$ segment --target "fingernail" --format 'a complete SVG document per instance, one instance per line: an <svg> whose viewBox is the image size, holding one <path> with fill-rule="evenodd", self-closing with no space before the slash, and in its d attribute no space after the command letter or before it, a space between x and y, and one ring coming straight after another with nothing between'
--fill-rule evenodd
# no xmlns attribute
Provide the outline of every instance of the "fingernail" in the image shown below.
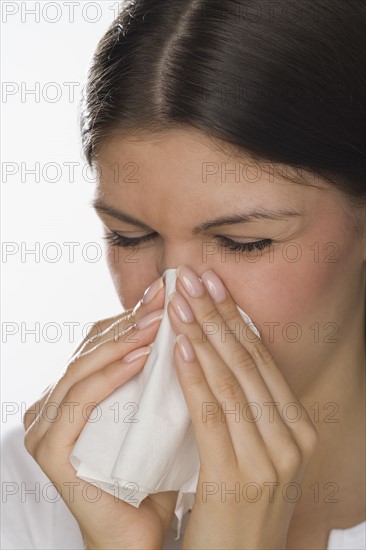
<svg viewBox="0 0 366 550"><path fill-rule="evenodd" d="M169 296L169 300L179 317L183 322L190 323L194 321L194 316L191 309L189 305L182 295L176 292L174 292Z"/></svg>
<svg viewBox="0 0 366 550"><path fill-rule="evenodd" d="M152 283L145 291L142 299L142 303L145 304L149 303L155 296L158 292L164 285L164 283L162 277L160 277Z"/></svg>
<svg viewBox="0 0 366 550"><path fill-rule="evenodd" d="M137 328L141 329L145 328L151 325L155 322L162 319L163 315L163 309L159 309L149 313L136 322Z"/></svg>
<svg viewBox="0 0 366 550"><path fill-rule="evenodd" d="M199 277L195 274L193 270L184 265L178 267L176 272L178 277L179 278L188 294L192 297L199 297L204 295L204 287Z"/></svg>
<svg viewBox="0 0 366 550"><path fill-rule="evenodd" d="M122 360L123 363L130 363L134 361L143 356L148 355L151 351L151 346L146 346L133 351L127 354Z"/></svg>
<svg viewBox="0 0 366 550"><path fill-rule="evenodd" d="M209 271L204 272L201 277L207 288L209 293L215 302L220 302L224 301L227 297L227 293L223 284L219 278L212 270L207 270Z"/></svg>
<svg viewBox="0 0 366 550"><path fill-rule="evenodd" d="M195 359L195 353L191 344L187 336L183 334L179 334L176 338L177 345L180 352L184 361L189 362L194 361Z"/></svg>

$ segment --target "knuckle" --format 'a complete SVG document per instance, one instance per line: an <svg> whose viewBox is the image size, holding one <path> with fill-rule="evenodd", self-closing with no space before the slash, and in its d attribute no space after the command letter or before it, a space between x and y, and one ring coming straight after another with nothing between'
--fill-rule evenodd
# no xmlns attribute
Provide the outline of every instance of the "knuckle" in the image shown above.
<svg viewBox="0 0 366 550"><path fill-rule="evenodd" d="M231 304L228 304L228 307L224 307L222 312L222 316L225 320L226 324L229 325L234 324L240 322L241 318L241 317L236 307L232 307Z"/></svg>
<svg viewBox="0 0 366 550"><path fill-rule="evenodd" d="M292 474L298 469L302 462L302 455L299 448L293 442L288 442L288 443L281 445L281 451L280 458L276 465L281 476L287 476Z"/></svg>
<svg viewBox="0 0 366 550"><path fill-rule="evenodd" d="M99 340L105 327L105 319L103 322L102 320L95 323L94 323L89 331L86 336L85 340L85 344L94 342Z"/></svg>
<svg viewBox="0 0 366 550"><path fill-rule="evenodd" d="M219 428L222 424L223 420L222 417L223 415L222 410L220 406L217 406L214 411L210 411L209 415L202 412L201 418L203 423L208 424L208 426L215 428Z"/></svg>
<svg viewBox="0 0 366 550"><path fill-rule="evenodd" d="M40 442L38 446L35 449L33 454L34 458L36 461L40 466L44 465L50 460L51 456L50 450L45 446L43 442Z"/></svg>
<svg viewBox="0 0 366 550"><path fill-rule="evenodd" d="M30 415L29 413L25 412L22 421L23 425L25 430L27 430L35 419L35 415Z"/></svg>
<svg viewBox="0 0 366 550"><path fill-rule="evenodd" d="M75 357L68 363L66 371L60 379L65 380L72 380L78 371L79 370L79 366L78 357Z"/></svg>
<svg viewBox="0 0 366 550"><path fill-rule="evenodd" d="M95 325L92 333L88 335L80 348L76 359L83 357L86 354L96 349L101 345L111 342L125 341L123 340L127 332L134 324L134 318L130 315L123 314L122 316L115 317L99 322Z"/></svg>
<svg viewBox="0 0 366 550"><path fill-rule="evenodd" d="M265 488L270 484L274 484L279 483L279 477L274 467L269 464L253 477L263 490Z"/></svg>
<svg viewBox="0 0 366 550"><path fill-rule="evenodd" d="M319 441L319 434L314 426L309 426L302 435L301 442L302 447L304 455L307 457L312 455L316 449L318 445Z"/></svg>
<svg viewBox="0 0 366 550"><path fill-rule="evenodd" d="M199 322L202 324L208 323L212 324L213 323L217 323L219 330L221 327L221 317L215 307L209 307L208 309L203 312L200 316Z"/></svg>
<svg viewBox="0 0 366 550"><path fill-rule="evenodd" d="M94 322L88 331L85 337L84 342L88 341L101 333L103 328L103 320L99 320L99 321Z"/></svg>
<svg viewBox="0 0 366 550"><path fill-rule="evenodd" d="M101 340L104 334L112 325L116 318L112 316L111 318L103 319L98 321L93 324L82 342L80 350L81 352L85 351L93 345L98 344Z"/></svg>
<svg viewBox="0 0 366 550"><path fill-rule="evenodd" d="M231 355L231 367L235 369L242 370L247 370L245 371L256 369L256 365L251 356L242 346L237 346Z"/></svg>
<svg viewBox="0 0 366 550"><path fill-rule="evenodd" d="M27 430L40 413L40 401L37 401L31 405L25 412L22 419L22 422L26 430Z"/></svg>
<svg viewBox="0 0 366 550"><path fill-rule="evenodd" d="M28 453L32 456L34 456L34 438L32 433L30 429L28 429L25 433L23 441L24 446Z"/></svg>
<svg viewBox="0 0 366 550"><path fill-rule="evenodd" d="M273 361L272 357L268 349L260 342L254 344L250 351L255 362L266 366L269 366Z"/></svg>
<svg viewBox="0 0 366 550"><path fill-rule="evenodd" d="M108 323L103 327L104 329L101 336L108 335L110 332L115 337L122 333L135 324L137 319L130 308L121 315L111 318Z"/></svg>
<svg viewBox="0 0 366 550"><path fill-rule="evenodd" d="M238 398L240 388L238 382L234 376L230 373L228 374L220 375L214 382L214 386L217 391L221 397L228 399L233 399Z"/></svg>
<svg viewBox="0 0 366 550"><path fill-rule="evenodd" d="M66 393L63 400L64 403L72 403L80 405L80 403L78 399L82 393L81 391L80 391L83 385L83 381L80 381L71 386Z"/></svg>
<svg viewBox="0 0 366 550"><path fill-rule="evenodd" d="M59 404L56 402L50 401L45 404L45 405L42 411L42 417L44 421L45 422L49 424L54 424L54 423L59 421L62 415L61 408Z"/></svg>
<svg viewBox="0 0 366 550"><path fill-rule="evenodd" d="M95 378L95 387L103 390L103 393L106 389L109 395L115 389L117 385L120 385L120 380L115 375L115 370L107 368L102 369L96 373ZM85 392L85 385L84 387L84 394Z"/></svg>
<svg viewBox="0 0 366 550"><path fill-rule="evenodd" d="M199 374L192 374L192 373L188 375L185 375L184 379L186 387L193 387L202 385L204 381L203 377Z"/></svg>
<svg viewBox="0 0 366 550"><path fill-rule="evenodd" d="M126 326L133 324L131 320L133 319L133 307L119 314L114 316L99 320L93 323L89 329L86 335L79 345L74 353L74 360L76 360L88 352L95 346L102 342L105 335L111 331L115 334L125 330Z"/></svg>

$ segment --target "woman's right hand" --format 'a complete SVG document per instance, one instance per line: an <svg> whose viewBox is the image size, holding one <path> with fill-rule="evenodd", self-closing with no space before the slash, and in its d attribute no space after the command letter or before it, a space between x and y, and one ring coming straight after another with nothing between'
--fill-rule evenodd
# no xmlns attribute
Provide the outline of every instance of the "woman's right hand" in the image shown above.
<svg viewBox="0 0 366 550"><path fill-rule="evenodd" d="M38 401L28 408L23 418L25 433L24 443L26 448L58 491L78 523L87 549L125 548L144 549L161 548L174 514L177 493L173 491L148 495L137 508L96 487L94 494L90 484L77 477L69 458L72 449L94 408L87 404L100 402L143 369L149 354L142 355L130 362L124 362L135 352L150 352L148 346L154 341L159 327L164 304L165 288L164 284L147 304L145 299L123 314L96 323L70 359L65 370L58 380L47 388ZM84 498L87 488L93 495L99 490L100 498L94 501ZM151 323L143 328L133 326L133 312L137 324L150 319ZM71 410L67 403L77 404ZM70 423L70 411L73 410L73 417Z"/></svg>

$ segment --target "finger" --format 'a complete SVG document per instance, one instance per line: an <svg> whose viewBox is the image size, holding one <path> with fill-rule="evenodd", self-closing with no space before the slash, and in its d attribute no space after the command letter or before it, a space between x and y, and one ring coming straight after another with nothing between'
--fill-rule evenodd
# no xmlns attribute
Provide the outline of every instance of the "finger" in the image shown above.
<svg viewBox="0 0 366 550"><path fill-rule="evenodd" d="M58 382L65 377L66 371L61 373L60 377L46 388L39 399L28 408L23 416L23 423L26 430L33 422L41 420L40 414L46 402L50 402L50 393L53 392L52 397L56 399L60 399L59 395L55 394L55 387ZM103 320L98 323L103 332L97 333L99 329L97 325L93 325L90 332L94 334L89 340L85 340L79 345L78 349L81 350L82 346L91 342L92 338L97 336L100 341L101 334L105 337L98 343L103 343L112 338L111 334L107 333L111 325L110 321L114 319L113 324L121 317L118 315L113 317ZM81 368L74 367L76 374L75 382L79 380L82 376L86 376L88 374L81 371ZM77 353L76 351L67 364L70 364L76 365ZM125 314L130 315L132 308ZM132 324L129 329L132 333ZM95 345L94 346L90 345L90 351ZM73 385L71 379L69 385ZM67 386L64 391L68 390Z"/></svg>
<svg viewBox="0 0 366 550"><path fill-rule="evenodd" d="M177 374L191 418L201 464L206 464L209 457L210 463L216 471L225 465L235 462L235 452L227 426L223 420L221 406L209 386L199 361L186 335L181 333L177 335L174 351L174 358L177 369ZM187 354L191 355L191 359L187 360ZM211 449L215 449L214 454Z"/></svg>
<svg viewBox="0 0 366 550"><path fill-rule="evenodd" d="M100 341L102 337L104 337L102 341L105 341L111 337L108 333L112 326L114 326L118 323L123 322L126 318L130 319L133 308L131 308L123 313L107 318L96 323L90 328L87 335L78 346L70 358L67 363L74 361L81 350L90 349L95 345L95 342ZM23 423L26 431L32 423L38 419L41 411L45 403L48 399L49 395L56 383L57 382L53 382L42 392L41 397L26 410L23 416ZM65 375L63 372L61 376Z"/></svg>
<svg viewBox="0 0 366 550"><path fill-rule="evenodd" d="M242 344L255 361L258 370L273 399L282 419L291 433L299 448L306 454L316 443L318 435L314 425L307 411L300 400L296 397L283 374L263 342L250 328L241 317L233 300L221 279L210 269L208 275L202 274L203 283L210 294L211 288L211 296L218 310L231 331L239 324L241 327L240 334L245 336L241 339ZM214 299L218 292L213 291L212 283L221 288L221 295L225 295L225 299L218 301ZM283 412L290 408L295 409L295 414ZM252 387L248 385L248 393L252 392Z"/></svg>
<svg viewBox="0 0 366 550"><path fill-rule="evenodd" d="M41 398L32 404L25 412L22 420L25 430L27 430L31 424L37 420L44 405L48 397L51 390L51 385L49 385L43 393Z"/></svg>
<svg viewBox="0 0 366 550"><path fill-rule="evenodd" d="M73 385L66 393L58 406L57 421L47 422L47 429L42 433L34 429L33 424L26 433L27 449L33 456L44 438L50 451L57 456L58 452L64 452L75 443L93 410L93 408L85 406L92 402L98 404L118 387L124 384L142 369L151 350L151 346L139 347L140 355L136 360L129 363L122 360L117 360ZM72 422L70 420L70 403L78 404L72 408L73 413Z"/></svg>
<svg viewBox="0 0 366 550"><path fill-rule="evenodd" d="M190 307L195 319L192 323L181 323L182 328L193 343L202 349L197 351L201 365L212 365L214 349L220 359L215 361L215 368L209 368L207 372L207 379L210 386L219 384L221 391L221 406L233 418L233 423L229 423L233 439L240 441L240 432L244 430L248 438L248 425L252 425L254 432L258 430L262 437L273 461L281 460L283 453L281 445L295 443L292 435L283 421L276 406L272 405L271 415L267 414L269 405L273 402L273 398L260 373L253 358L241 343L238 332L239 322L237 321L235 335L230 329L216 307L210 296L206 293L198 298L190 298L190 305L181 294L177 293L182 308ZM209 326L212 330L206 335L203 326ZM172 299L174 303L174 293ZM253 432L252 437L256 437Z"/></svg>
<svg viewBox="0 0 366 550"><path fill-rule="evenodd" d="M128 336L132 329L136 335L131 342L126 341L122 338L117 342L113 339L104 343L93 352L83 356L73 363L69 365L67 370L64 375L57 380L49 393L37 418L33 422L35 432L41 437L47 431L49 424L58 416L58 407L65 395L73 385L110 364L120 360L129 353L138 348L148 345L154 341L158 329L160 325L160 320L162 313L161 312L157 315L153 314L152 318L156 320L150 325L139 330L135 328L125 330ZM26 413L25 417L29 427L29 421Z"/></svg>
<svg viewBox="0 0 366 550"><path fill-rule="evenodd" d="M162 277L153 282L144 293L144 297L149 296L148 302L140 300L134 307L127 310L121 316L120 314L101 321L93 325L87 336L78 347L67 363L66 368L70 370L68 366L72 365L72 370L77 371L74 382L78 381L84 376L91 372L89 362L88 369L84 370L80 358L82 354L93 350L100 345L112 339L120 339L124 337L130 341L127 343L135 343L137 348L139 343L134 334L134 329L130 321L133 317L134 322L138 322L144 317L151 314L157 309L164 305L165 297L165 284ZM48 390L47 395L33 404L25 413L23 417L23 423L26 430L33 422L42 420L40 413L46 402L51 402L50 391L54 389L58 381L57 381L48 386ZM58 403L63 395L58 392L52 394L52 401ZM69 384L61 391L66 391L74 381L71 380ZM66 372L61 372L61 378L64 379ZM103 366L94 364L93 369ZM153 331L152 336L154 339L157 331ZM146 343L150 343L143 340L141 344Z"/></svg>
<svg viewBox="0 0 366 550"><path fill-rule="evenodd" d="M70 364L78 364L77 368L80 369L86 360L89 365L92 360L94 363L110 356L110 360L105 363L113 361L119 357L121 357L121 353L120 349L123 344L135 344L135 348L139 346L139 339L143 332L139 328L141 322L145 328L145 326L150 326L158 321L159 323L162 318L164 310L163 309L159 309L153 311L140 319L134 324L130 324L119 333L115 333L112 331L99 342L95 344L89 349L80 353L74 359ZM115 356L117 352L120 355Z"/></svg>
<svg viewBox="0 0 366 550"><path fill-rule="evenodd" d="M108 340L113 337L116 338L125 330L137 322L143 317L155 310L163 308L165 299L165 285L164 281L161 277L155 281L145 290L144 297L152 289L155 293L148 302L139 301L135 306L118 315L97 323L92 329L90 333L79 346L73 355L71 359L94 348L94 346Z"/></svg>
<svg viewBox="0 0 366 550"><path fill-rule="evenodd" d="M133 351L138 351L142 354L137 360L127 363L122 359L114 362L73 385L67 392L59 405L60 411L60 421L49 424L47 439L54 449L61 448L74 445L86 423L85 417L89 418L94 408L89 407L88 410L84 407L90 403L99 403L113 392L117 388L124 384L141 370L146 363L147 357L151 350L151 346L145 346ZM69 416L69 405L66 403L81 403L73 409L76 410L70 427Z"/></svg>
<svg viewBox="0 0 366 550"><path fill-rule="evenodd" d="M118 314L94 323L83 340L79 343L78 347L74 351L72 357L78 354L82 347L85 347L86 343L93 340L100 338L105 331L118 320L123 320L130 317L132 312L133 308L130 309Z"/></svg>
<svg viewBox="0 0 366 550"><path fill-rule="evenodd" d="M176 286L187 299L194 313L199 307L198 318L205 318L210 317L210 312L217 310L219 317L214 322L216 327L222 327L225 331L225 338L221 338L222 330L218 330L217 335L206 335L210 340L219 346L220 354L234 371L245 391L248 401L258 403L262 407L263 418L268 421L258 423L258 429L264 428L263 436L268 442L275 441L280 434L274 431L273 426L282 424L277 420L281 419L291 435L292 439L305 454L312 445L313 439L317 437L315 428L308 414L303 406L293 393L286 380L263 342L250 328L240 315L235 303L220 278L211 269L201 275L205 290L202 298L191 298L184 285L179 281ZM228 362L226 341L231 341L236 350L234 356L239 356L239 362ZM281 415L281 411L286 410L291 403L300 413L295 421L288 415ZM285 432L280 428L281 433L285 437ZM201 312L201 301L203 304Z"/></svg>
<svg viewBox="0 0 366 550"><path fill-rule="evenodd" d="M247 472L253 471L253 466L263 460L263 466L268 460L268 454L261 435L253 421L241 421L236 411L238 403L243 407L247 407L247 400L244 391L231 371L224 363L222 359L210 342L203 341L201 329L196 321L185 323L180 320L173 305L174 297L172 292L168 306L168 311L173 327L177 334L181 333L187 336L203 372L205 381L212 394L223 410L221 421L229 432L235 454ZM196 407L207 407L202 385L198 388L202 395L196 395ZM205 450L209 449L208 442L210 436L207 432Z"/></svg>
<svg viewBox="0 0 366 550"><path fill-rule="evenodd" d="M32 422L36 420L54 384L53 382L47 386L43 391L39 399L35 402L29 407L27 409L23 415L22 421L26 431Z"/></svg>

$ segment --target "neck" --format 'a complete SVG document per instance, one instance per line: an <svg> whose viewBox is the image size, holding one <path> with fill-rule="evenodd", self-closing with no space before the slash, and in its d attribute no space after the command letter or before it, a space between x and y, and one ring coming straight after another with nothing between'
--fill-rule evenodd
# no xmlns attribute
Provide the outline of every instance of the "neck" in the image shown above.
<svg viewBox="0 0 366 550"><path fill-rule="evenodd" d="M318 525L319 529L318 539L323 538L323 545L325 549L329 530L334 528L343 529L349 528L365 520L365 472L364 467L365 451L365 362L364 318L362 311L359 318L356 313L353 326L349 326L348 334L343 336L341 343L325 365L319 365L319 375L311 386L297 395L307 410L319 434L318 447L307 468L302 484L303 493L296 505L289 529L289 540L295 540L299 536L305 538L314 536Z"/></svg>

